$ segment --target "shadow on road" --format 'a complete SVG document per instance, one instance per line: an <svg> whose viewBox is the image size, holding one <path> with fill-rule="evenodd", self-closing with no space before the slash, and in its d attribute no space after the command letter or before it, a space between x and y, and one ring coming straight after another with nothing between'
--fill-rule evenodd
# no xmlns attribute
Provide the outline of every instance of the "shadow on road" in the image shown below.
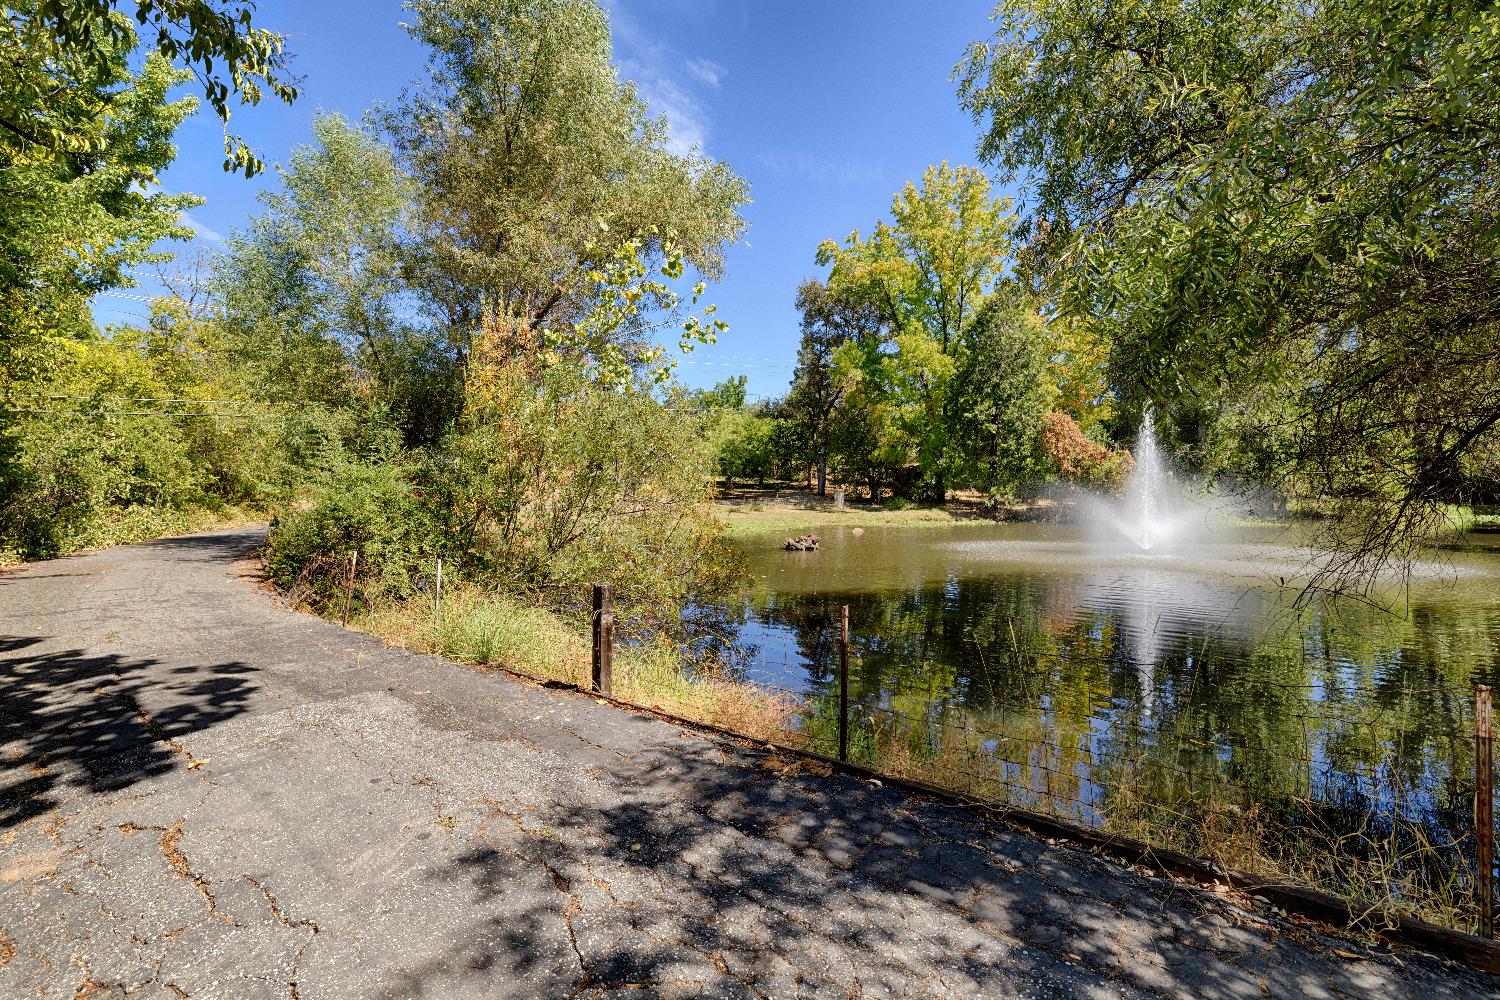
<svg viewBox="0 0 1500 1000"><path fill-rule="evenodd" d="M0 636L0 829L31 818L60 804L54 793L66 786L86 792L111 792L187 763L186 755L175 744L176 738L242 713L256 684L249 678L257 669L238 662L168 668L153 659L83 653L79 650L37 651L44 637Z"/></svg>
<svg viewBox="0 0 1500 1000"><path fill-rule="evenodd" d="M1264 937L1230 926L1195 894L1143 880L1135 883L960 809L915 805L899 793L839 779L777 779L760 771L672 756L623 766L622 803L603 810L495 805L495 820L464 854L429 875L436 890L493 915L477 921L461 937L467 944L400 977L388 996L439 996L453 984L444 977L516 978L557 995L652 985L683 989L755 986L755 995L798 995L814 986L842 995L930 995L1004 983L1049 982L1059 993L1100 977L1142 990L1225 998L1244 994L1250 950L1265 947ZM1314 994L1327 970L1265 957L1253 962L1275 996Z"/></svg>
<svg viewBox="0 0 1500 1000"><path fill-rule="evenodd" d="M237 558L253 554L265 542L266 530L259 525L230 531L165 538L143 543L142 547L172 550L174 559L198 562L223 564Z"/></svg>

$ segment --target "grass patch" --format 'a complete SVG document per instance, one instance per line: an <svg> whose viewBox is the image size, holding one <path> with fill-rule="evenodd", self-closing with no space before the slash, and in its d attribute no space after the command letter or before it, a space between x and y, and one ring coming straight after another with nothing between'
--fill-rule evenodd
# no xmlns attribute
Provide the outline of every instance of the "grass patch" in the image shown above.
<svg viewBox="0 0 1500 1000"><path fill-rule="evenodd" d="M1266 804L1246 802L1230 788L1166 786L1131 767L1106 777L1106 786L1089 786L1074 769L1088 758L1061 754L1056 744L1033 734L987 737L961 727L932 726L926 720L892 717L851 723L851 758L889 775L955 791L983 801L1055 816L1077 825L1171 849L1274 882L1305 886L1333 895L1376 904L1377 909L1363 914L1353 929L1367 931L1390 929L1386 916L1402 912L1444 926L1476 932L1480 901L1468 861L1455 845L1437 843L1421 822L1353 814L1312 800L1296 799L1280 812ZM826 711L814 710L814 722L827 748L830 726Z"/></svg>
<svg viewBox="0 0 1500 1000"><path fill-rule="evenodd" d="M894 526L942 528L974 523L977 519L967 511L955 511L932 507L892 510L847 507L843 512L830 508L806 508L801 506L757 503L746 506L720 505L720 513L726 525L726 535L733 538L776 533L790 534L834 526Z"/></svg>
<svg viewBox="0 0 1500 1000"><path fill-rule="evenodd" d="M587 688L591 680L591 640L581 623L572 622L553 610L506 595L465 587L444 592L441 616L435 620L431 604L420 599L380 604L357 615L350 624L395 644L475 664L501 666ZM655 641L632 645L618 643L613 663L613 694L618 698L660 711L739 732L749 737L801 743L794 721L802 707L797 701L717 674L692 671L672 644Z"/></svg>

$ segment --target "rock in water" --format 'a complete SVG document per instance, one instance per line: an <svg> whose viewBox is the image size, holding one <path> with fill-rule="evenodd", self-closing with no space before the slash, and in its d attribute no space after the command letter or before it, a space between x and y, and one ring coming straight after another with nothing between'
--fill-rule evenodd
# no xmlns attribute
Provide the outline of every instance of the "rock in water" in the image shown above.
<svg viewBox="0 0 1500 1000"><path fill-rule="evenodd" d="M785 542L785 550L790 551L814 551L819 548L820 540L819 536L808 534L794 538L788 537Z"/></svg>

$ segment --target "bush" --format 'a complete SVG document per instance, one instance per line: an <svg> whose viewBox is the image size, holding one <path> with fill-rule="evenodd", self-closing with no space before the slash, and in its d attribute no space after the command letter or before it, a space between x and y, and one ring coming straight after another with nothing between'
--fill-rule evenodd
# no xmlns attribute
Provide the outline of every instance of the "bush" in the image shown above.
<svg viewBox="0 0 1500 1000"><path fill-rule="evenodd" d="M450 555L467 580L525 592L577 592L590 582L610 582L619 600L644 611L673 611L684 596L710 586L724 564L710 481L711 455L694 416L659 402L646 387L604 388L576 367L560 365L541 373L518 364L485 367L472 378L465 420L427 464L423 494L443 532Z"/></svg>
<svg viewBox="0 0 1500 1000"><path fill-rule="evenodd" d="M525 599L580 600L590 582L610 582L623 614L659 619L674 616L684 597L713 589L736 566L714 515L708 451L692 415L665 405L644 388L604 389L576 368L558 366L544 373L519 365L474 366L464 421L438 445L393 458L341 461L273 527L266 559L275 583L319 610L340 607L348 588L350 560L359 551L356 590L362 604L410 595L441 555L447 581Z"/></svg>
<svg viewBox="0 0 1500 1000"><path fill-rule="evenodd" d="M312 494L273 524L264 556L269 577L295 600L323 610L338 604L347 592L351 563L355 568L355 596L364 604L386 596L404 597L415 590L418 575L433 561L436 550L432 520L418 498L406 467L393 463L347 462L333 469Z"/></svg>
<svg viewBox="0 0 1500 1000"><path fill-rule="evenodd" d="M1121 491L1134 465L1129 451L1108 448L1093 442L1080 429L1071 416L1056 410L1043 419L1039 435L1039 447L1053 465L1061 478L1074 485L1111 492Z"/></svg>
<svg viewBox="0 0 1500 1000"><path fill-rule="evenodd" d="M210 481L172 420L100 414L55 414L19 420L5 430L0 467L4 499L0 507L0 535L27 557L49 557L81 547L115 541L107 527L122 516L146 513L165 516L218 502L208 489Z"/></svg>

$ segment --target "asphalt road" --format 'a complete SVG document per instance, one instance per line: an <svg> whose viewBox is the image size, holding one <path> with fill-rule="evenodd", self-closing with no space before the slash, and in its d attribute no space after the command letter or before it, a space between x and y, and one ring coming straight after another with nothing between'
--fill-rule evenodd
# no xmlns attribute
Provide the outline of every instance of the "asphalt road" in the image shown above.
<svg viewBox="0 0 1500 1000"><path fill-rule="evenodd" d="M852 779L818 776L771 756L573 695L402 650L278 606L244 572L259 533L229 530L52 561L0 576L0 998L215 998L718 997L1414 997L1500 996L1499 985L1418 955L1379 953L1235 907L1212 894L1135 874L1062 845L1051 845L963 812Z"/></svg>

